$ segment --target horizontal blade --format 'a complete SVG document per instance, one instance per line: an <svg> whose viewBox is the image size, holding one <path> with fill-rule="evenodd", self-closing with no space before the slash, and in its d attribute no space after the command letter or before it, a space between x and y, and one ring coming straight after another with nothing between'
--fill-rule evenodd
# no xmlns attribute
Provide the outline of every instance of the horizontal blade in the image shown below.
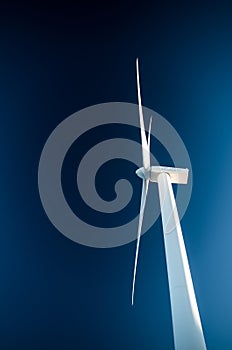
<svg viewBox="0 0 232 350"><path fill-rule="evenodd" d="M144 212L146 201L147 194L148 190L149 180L147 179L145 180L143 180L142 191L140 208L139 221L137 238L136 253L135 257L134 270L133 278L132 295L132 306L134 303L134 297L135 285L136 275L137 269L138 257L140 242L142 226L144 214Z"/></svg>
<svg viewBox="0 0 232 350"><path fill-rule="evenodd" d="M138 100L139 110L139 115L140 125L141 135L142 149L143 165L145 169L148 169L150 166L150 153L147 140L146 137L144 122L143 112L142 108L141 97L140 80L139 75L139 68L138 57L136 60L136 65L137 85Z"/></svg>

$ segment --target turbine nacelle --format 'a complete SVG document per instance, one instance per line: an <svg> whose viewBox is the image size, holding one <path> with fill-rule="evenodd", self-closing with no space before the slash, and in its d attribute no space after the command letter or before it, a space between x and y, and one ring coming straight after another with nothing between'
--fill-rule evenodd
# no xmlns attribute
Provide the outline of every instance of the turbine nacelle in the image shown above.
<svg viewBox="0 0 232 350"><path fill-rule="evenodd" d="M170 177L171 183L178 184L187 184L188 178L188 174L189 170L186 168L179 168L160 166L152 166L148 168L147 169L143 167L142 167L136 170L136 172L137 176L138 176L144 180L148 180L152 182L158 182L158 176L162 173L167 173Z"/></svg>

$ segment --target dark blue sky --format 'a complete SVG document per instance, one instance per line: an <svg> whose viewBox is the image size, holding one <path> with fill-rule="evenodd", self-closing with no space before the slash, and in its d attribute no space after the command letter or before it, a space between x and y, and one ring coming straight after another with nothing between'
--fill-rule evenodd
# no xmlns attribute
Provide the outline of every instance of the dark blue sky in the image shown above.
<svg viewBox="0 0 232 350"><path fill-rule="evenodd" d="M0 348L5 350L63 349L68 350L117 349L172 349L173 344L167 279L160 219L143 237L136 290L136 307L131 308L130 299L135 243L107 250L90 248L76 244L63 236L50 223L41 206L37 185L38 162L44 143L54 128L65 118L76 111L97 103L116 101L136 103L134 59L140 56L143 85L143 104L164 116L176 129L186 144L192 163L194 180L192 198L187 212L182 222L184 235L208 349L232 349L232 264L231 249L232 243L230 221L231 214L232 172L231 160L232 96L232 6L225 2L164 3L131 3L71 5L13 4L0 8L0 100L2 160L1 187L0 302L1 317L0 326ZM135 200L134 207L139 207Z"/></svg>

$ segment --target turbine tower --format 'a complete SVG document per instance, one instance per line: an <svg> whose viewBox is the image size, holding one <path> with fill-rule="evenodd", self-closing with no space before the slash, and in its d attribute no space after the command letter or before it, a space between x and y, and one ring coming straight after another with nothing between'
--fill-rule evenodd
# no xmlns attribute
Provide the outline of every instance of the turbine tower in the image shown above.
<svg viewBox="0 0 232 350"><path fill-rule="evenodd" d="M134 302L135 282L143 218L149 184L149 182L157 182L160 202L164 240L168 277L171 306L172 321L175 349L178 350L205 350L206 346L203 333L191 275L183 237L179 218L174 195L172 187L172 183L179 184L187 184L188 178L188 169L158 166L150 166L150 141L151 125L152 119L150 119L148 137L146 137L141 99L138 58L136 62L137 86L139 113L142 147L142 151L143 167L139 168L135 173L143 179L138 229L134 269L132 293L132 306Z"/></svg>

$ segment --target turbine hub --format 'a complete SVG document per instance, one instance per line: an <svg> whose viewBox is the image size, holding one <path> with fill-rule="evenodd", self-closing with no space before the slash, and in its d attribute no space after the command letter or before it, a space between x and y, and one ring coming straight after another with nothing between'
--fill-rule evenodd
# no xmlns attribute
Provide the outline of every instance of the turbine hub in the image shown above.
<svg viewBox="0 0 232 350"><path fill-rule="evenodd" d="M142 167L136 170L137 177L138 176L144 180L149 179L150 179L150 168L146 169L143 167Z"/></svg>

